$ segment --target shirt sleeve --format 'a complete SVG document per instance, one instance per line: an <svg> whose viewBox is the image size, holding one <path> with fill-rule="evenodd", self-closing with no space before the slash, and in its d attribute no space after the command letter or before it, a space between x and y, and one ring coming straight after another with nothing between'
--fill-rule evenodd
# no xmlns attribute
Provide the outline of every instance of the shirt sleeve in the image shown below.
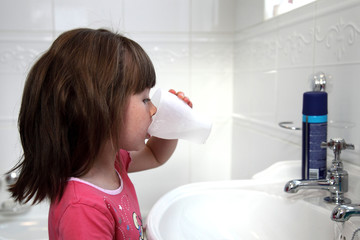
<svg viewBox="0 0 360 240"><path fill-rule="evenodd" d="M114 238L114 224L111 219L107 217L105 213L103 213L94 207L83 204L73 204L67 208L60 221L59 226L59 231L61 235L59 239L69 240L82 239L92 240L99 239L103 239L105 240Z"/></svg>

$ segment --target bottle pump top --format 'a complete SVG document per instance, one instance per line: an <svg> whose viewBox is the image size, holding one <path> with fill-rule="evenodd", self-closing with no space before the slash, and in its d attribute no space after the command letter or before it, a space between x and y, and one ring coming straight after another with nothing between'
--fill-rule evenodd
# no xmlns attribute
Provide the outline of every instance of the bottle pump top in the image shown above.
<svg viewBox="0 0 360 240"><path fill-rule="evenodd" d="M305 92L303 95L303 115L312 116L326 115L328 114L327 103L327 93L325 92L316 91L312 91L310 92Z"/></svg>

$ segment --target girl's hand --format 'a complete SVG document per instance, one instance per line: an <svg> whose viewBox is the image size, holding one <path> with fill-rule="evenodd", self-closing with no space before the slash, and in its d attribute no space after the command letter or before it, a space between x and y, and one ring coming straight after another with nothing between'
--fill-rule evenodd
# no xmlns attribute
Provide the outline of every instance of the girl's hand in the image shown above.
<svg viewBox="0 0 360 240"><path fill-rule="evenodd" d="M181 91L177 92L175 90L171 89L170 88L169 92L177 96L181 99L189 106L190 106L192 109L193 105L189 98L185 96L186 95L182 92Z"/></svg>

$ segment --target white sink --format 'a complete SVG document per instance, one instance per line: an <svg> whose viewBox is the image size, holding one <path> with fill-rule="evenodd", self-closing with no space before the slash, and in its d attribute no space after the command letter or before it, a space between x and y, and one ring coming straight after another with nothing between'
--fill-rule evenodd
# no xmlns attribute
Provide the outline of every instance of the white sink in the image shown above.
<svg viewBox="0 0 360 240"><path fill-rule="evenodd" d="M47 218L27 219L16 219L8 218L0 221L0 240L11 240L15 239L37 240L49 239L48 238Z"/></svg>
<svg viewBox="0 0 360 240"><path fill-rule="evenodd" d="M48 239L48 223L47 219L48 211L49 204L45 202L40 204L33 206L28 211L15 214L10 213L5 211L0 211L0 240L24 240L22 239L31 240L43 240Z"/></svg>
<svg viewBox="0 0 360 240"><path fill-rule="evenodd" d="M336 223L330 220L330 214L335 205L327 204L323 201L323 197L328 195L327 191L311 190L300 191L296 194L290 194L283 191L284 186L287 181L300 178L300 161L289 161L275 164L264 171L257 174L250 180L242 180L191 184L180 187L164 195L153 207L148 216L146 224L148 240L246 240L302 240L314 239L318 240L345 239L350 240L355 233L359 233L360 217L354 217L345 223ZM42 203L33 207L26 213L12 216L0 214L0 240L20 239L35 240L48 239L47 226L48 203ZM349 173L349 194L354 203L360 203L360 167L348 164L344 167Z"/></svg>
<svg viewBox="0 0 360 240"><path fill-rule="evenodd" d="M313 190L301 191L295 195L283 192L284 184L292 178L282 176L288 180L283 181L281 176L268 181L263 180L277 171L278 167L272 167L267 172L256 175L253 180L242 180L191 184L180 187L164 195L152 208L147 219L147 240L213 240L253 240L257 239L266 240L298 240L311 239L324 240L335 239L335 222L330 220L330 215L334 205L324 203L323 197L327 195L326 191Z"/></svg>

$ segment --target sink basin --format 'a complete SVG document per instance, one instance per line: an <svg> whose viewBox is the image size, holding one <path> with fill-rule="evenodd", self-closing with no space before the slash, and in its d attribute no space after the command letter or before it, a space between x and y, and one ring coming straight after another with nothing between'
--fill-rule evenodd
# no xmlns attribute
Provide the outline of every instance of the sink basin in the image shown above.
<svg viewBox="0 0 360 240"><path fill-rule="evenodd" d="M29 219L21 219L23 220L15 219L9 219L4 220L0 220L0 240L10 240L16 239L39 240L48 239L47 222L47 218Z"/></svg>
<svg viewBox="0 0 360 240"><path fill-rule="evenodd" d="M283 189L286 181L264 181L259 174L256 179L218 182L210 182L191 184L177 188L163 196L152 208L147 219L147 240L195 240L200 239L213 240L256 240L286 240L290 239L294 240L307 239L327 240L335 238L334 222L330 220L330 214L335 205L327 204L322 199L328 192L312 190L302 191L297 194L284 193Z"/></svg>
<svg viewBox="0 0 360 240"><path fill-rule="evenodd" d="M39 240L48 239L48 220L47 222L48 208L49 208L48 203L44 202L31 207L25 211L19 211L15 212L7 211L1 208L0 215L0 240L20 240L24 239L29 240ZM8 197L3 195L1 199Z"/></svg>

